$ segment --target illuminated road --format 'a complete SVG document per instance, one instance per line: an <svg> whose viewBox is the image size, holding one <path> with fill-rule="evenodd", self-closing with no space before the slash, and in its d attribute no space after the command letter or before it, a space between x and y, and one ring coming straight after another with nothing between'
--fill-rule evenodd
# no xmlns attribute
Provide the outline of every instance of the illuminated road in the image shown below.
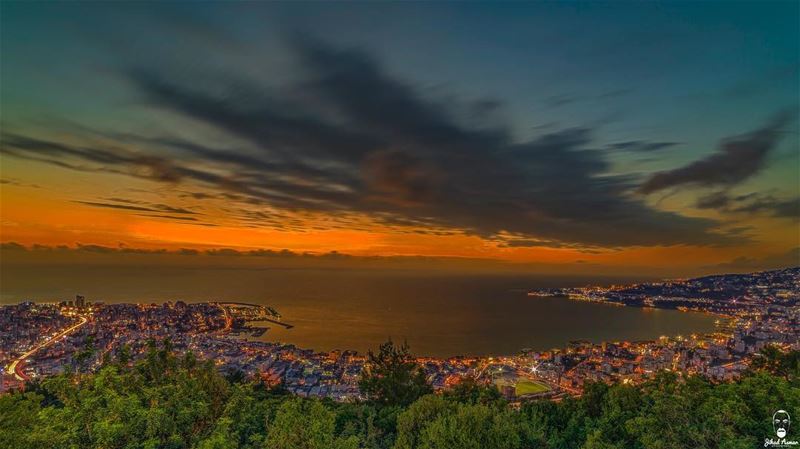
<svg viewBox="0 0 800 449"><path fill-rule="evenodd" d="M223 304L217 303L216 305L222 310L225 318L225 325L224 329L223 329L218 332L223 333L227 332L231 330L233 324L233 320L231 315L228 309Z"/></svg>
<svg viewBox="0 0 800 449"><path fill-rule="evenodd" d="M80 322L66 329L52 338L36 346L13 361L7 368L7 372L13 372L17 380L24 381L29 379L27 375L25 375L22 369L24 364L24 360L30 357L40 350L54 343L63 337L77 330L88 322L88 318L80 315Z"/></svg>

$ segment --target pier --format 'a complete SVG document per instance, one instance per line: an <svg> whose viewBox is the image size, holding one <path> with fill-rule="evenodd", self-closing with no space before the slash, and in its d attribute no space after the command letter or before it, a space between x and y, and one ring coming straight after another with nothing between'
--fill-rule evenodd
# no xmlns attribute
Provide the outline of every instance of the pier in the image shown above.
<svg viewBox="0 0 800 449"><path fill-rule="evenodd" d="M239 302L217 302L216 304L226 310L232 316L236 318L240 318L245 321L264 321L284 327L286 329L292 329L294 326L281 320L280 314L270 307L262 305Z"/></svg>

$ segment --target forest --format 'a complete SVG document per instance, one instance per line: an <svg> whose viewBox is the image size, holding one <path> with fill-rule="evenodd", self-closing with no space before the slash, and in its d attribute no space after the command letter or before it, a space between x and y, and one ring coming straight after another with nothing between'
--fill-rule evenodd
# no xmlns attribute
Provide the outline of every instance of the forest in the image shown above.
<svg viewBox="0 0 800 449"><path fill-rule="evenodd" d="M212 361L198 360L192 353L174 354L168 344L151 343L147 355L134 363L125 351L105 359L102 366L91 373L72 368L59 375L29 383L24 391L0 396L0 447L26 449L48 448L283 449L416 449L631 448L664 449L705 448L761 448L765 438L774 437L772 417L775 410L800 411L800 352L784 352L769 346L752 362L750 371L736 382L715 384L702 377L683 377L664 371L642 385L589 383L581 396L557 402L545 400L526 402L514 408L502 398L496 389L467 379L450 390L434 393L406 347L388 343L369 355L369 369L362 375L360 386L367 399L352 404L290 396L281 386L270 386L237 373L219 374ZM800 429L790 428L787 439L800 440Z"/></svg>

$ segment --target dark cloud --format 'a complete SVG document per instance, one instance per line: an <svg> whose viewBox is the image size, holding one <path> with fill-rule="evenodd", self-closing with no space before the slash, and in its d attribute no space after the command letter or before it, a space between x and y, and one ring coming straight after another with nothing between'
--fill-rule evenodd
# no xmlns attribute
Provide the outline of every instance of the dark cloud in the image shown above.
<svg viewBox="0 0 800 449"><path fill-rule="evenodd" d="M744 256L739 257L729 262L709 267L707 267L718 272L719 270L742 271L749 271L793 267L800 266L800 247L795 247L786 252L759 258Z"/></svg>
<svg viewBox="0 0 800 449"><path fill-rule="evenodd" d="M181 207L177 207L159 203L152 203L140 200L134 200L123 198L107 198L106 201L87 201L77 200L73 202L93 207L114 209L135 212L141 212L134 215L173 221L208 226L218 226L215 224L202 222L194 216L199 214L198 212Z"/></svg>
<svg viewBox="0 0 800 449"><path fill-rule="evenodd" d="M189 198L198 200L218 198L218 195L205 192L182 192L179 196L183 198Z"/></svg>
<svg viewBox="0 0 800 449"><path fill-rule="evenodd" d="M0 185L8 185L20 187L41 188L41 186L21 181L17 179L11 178L2 178L0 181Z"/></svg>
<svg viewBox="0 0 800 449"><path fill-rule="evenodd" d="M723 192L716 192L700 197L696 202L695 206L700 209L716 209L723 210L727 208L731 200L727 193Z"/></svg>
<svg viewBox="0 0 800 449"><path fill-rule="evenodd" d="M170 213L177 214L188 214L192 215L197 214L197 212L189 210L185 208L180 207L176 207L163 204L153 204L150 206L157 210Z"/></svg>
<svg viewBox="0 0 800 449"><path fill-rule="evenodd" d="M764 212L775 217L793 219L800 219L800 197L788 199L778 199L768 196L756 199L756 200L749 203L733 208L733 212L748 213L755 213Z"/></svg>
<svg viewBox="0 0 800 449"><path fill-rule="evenodd" d="M638 140L634 141L630 141L620 142L608 145L608 149L621 151L643 153L648 153L663 150L679 144L675 142L652 142Z"/></svg>
<svg viewBox="0 0 800 449"><path fill-rule="evenodd" d="M31 249L37 251L71 251L106 254L120 253L143 254L166 254L168 250L162 249L147 249L131 248L121 245L115 248L106 246L90 244L82 244L78 243L75 248L65 247L67 246L51 247L39 245Z"/></svg>
<svg viewBox="0 0 800 449"><path fill-rule="evenodd" d="M561 94L548 97L544 99L544 104L549 107L556 108L574 103L581 99L577 96L565 94Z"/></svg>
<svg viewBox="0 0 800 449"><path fill-rule="evenodd" d="M179 216L163 215L141 214L139 214L140 216L156 218L171 220L184 221L198 221L198 219L194 217Z"/></svg>
<svg viewBox="0 0 800 449"><path fill-rule="evenodd" d="M331 251L323 253L296 252L287 249L279 250L258 249L254 250L239 250L231 248L226 248L202 250L181 248L177 250L169 250L161 248L152 249L142 248L132 248L121 244L117 247L92 244L84 244L78 243L73 247L62 245L57 246L39 245L25 246L15 242L0 243L0 249L10 251L43 252L91 253L102 254L157 254L194 256L198 255L215 256L244 257L300 258L299 257L318 259L348 259L352 258L365 259L388 259L392 257L370 256L354 256L336 251Z"/></svg>
<svg viewBox="0 0 800 449"><path fill-rule="evenodd" d="M611 174L606 152L593 150L592 128L578 127L553 131L527 142L514 141L506 128L497 124L466 124L458 119L467 115L452 102L423 96L412 84L390 77L370 55L357 49L336 49L300 36L291 45L301 67L297 83L275 91L230 74L217 81L213 88L193 76L179 78L151 69L124 70L123 75L150 105L207 124L234 137L242 145L224 148L162 136L118 136L119 140L149 151L51 142L13 135L3 141L3 151L14 156L32 158L80 170L119 173L166 183L193 182L254 207L268 207L262 218L250 210L246 219L250 226L289 226L283 214L318 212L345 217L365 215L391 226L454 230L496 239L505 234L513 240L533 239L552 246L562 244L611 247L684 244L721 245L741 242L742 237L719 232L717 221L657 210L630 194L636 187L636 178Z"/></svg>
<svg viewBox="0 0 800 449"><path fill-rule="evenodd" d="M800 197L788 198L777 198L773 195L756 193L756 192L743 195L731 195L725 192L715 192L699 198L695 206L701 209L714 209L723 212L730 213L763 214L779 218L795 219L800 219Z"/></svg>
<svg viewBox="0 0 800 449"><path fill-rule="evenodd" d="M532 239L509 239L504 241L501 241L499 246L509 248L522 248L545 247L560 247L564 246L556 242L551 242Z"/></svg>
<svg viewBox="0 0 800 449"><path fill-rule="evenodd" d="M122 199L112 198L108 199L115 202L77 201L74 202L94 207L117 209L144 212L166 212L176 214L186 214L193 215L198 213L184 208L171 206L164 204L148 203L143 201Z"/></svg>
<svg viewBox="0 0 800 449"><path fill-rule="evenodd" d="M675 169L656 173L647 179L639 188L640 193L648 194L669 188L687 185L704 186L732 186L752 177L764 168L768 154L777 146L784 134L784 129L796 115L795 111L787 111L777 115L764 126L750 133L724 140L718 150L705 158Z"/></svg>
<svg viewBox="0 0 800 449"><path fill-rule="evenodd" d="M88 201L74 201L77 203L94 207L105 208L119 209L123 210L138 211L154 212L155 210L145 207L123 204L104 203Z"/></svg>
<svg viewBox="0 0 800 449"><path fill-rule="evenodd" d="M16 157L29 159L79 171L96 172L101 171L124 174L147 179L164 182L176 182L187 176L201 177L198 173L186 168L179 168L166 159L156 155L136 153L122 148L102 148L94 146L77 146L60 143L5 132L2 136L2 146L0 152ZM67 162L63 159L73 160L94 164L89 166Z"/></svg>
<svg viewBox="0 0 800 449"><path fill-rule="evenodd" d="M14 242L4 242L0 243L0 249L7 250L16 250L18 251L23 250L27 250L28 249L24 246L18 243Z"/></svg>

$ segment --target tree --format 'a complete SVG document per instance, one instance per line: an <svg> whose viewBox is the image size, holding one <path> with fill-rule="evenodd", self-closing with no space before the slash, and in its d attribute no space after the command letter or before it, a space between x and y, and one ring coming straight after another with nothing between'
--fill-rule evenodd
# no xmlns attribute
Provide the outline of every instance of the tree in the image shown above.
<svg viewBox="0 0 800 449"><path fill-rule="evenodd" d="M237 439L231 434L230 430L231 420L227 418L220 419L214 432L207 438L201 441L198 445L198 449L237 449L239 446Z"/></svg>
<svg viewBox="0 0 800 449"><path fill-rule="evenodd" d="M381 405L394 405L407 406L422 396L431 393L432 389L427 382L424 370L415 362L407 344L397 347L396 347L391 340L381 345L377 354L369 350L367 363L359 383L359 387L369 400Z"/></svg>
<svg viewBox="0 0 800 449"><path fill-rule="evenodd" d="M402 413L398 416L397 423L397 436L394 449L416 449L418 446L418 440L422 430L434 420L443 415L452 412L455 408L455 403L444 399L443 397L435 395L427 395L422 397L411 405Z"/></svg>
<svg viewBox="0 0 800 449"><path fill-rule="evenodd" d="M582 449L622 449L627 446L625 446L621 443L611 443L608 437L605 436L601 430L595 430L587 439L586 443L582 447Z"/></svg>
<svg viewBox="0 0 800 449"><path fill-rule="evenodd" d="M121 366L127 366L131 359L131 350L129 344L123 344L118 350L116 355L117 363Z"/></svg>
<svg viewBox="0 0 800 449"><path fill-rule="evenodd" d="M96 349L94 345L95 339L94 335L89 335L85 341L85 345L84 349L78 352L74 357L75 362L77 365L77 369L79 374L84 371L88 370L88 366L89 362L96 352Z"/></svg>
<svg viewBox="0 0 800 449"><path fill-rule="evenodd" d="M359 439L353 436L345 438L335 435L335 413L327 409L317 401L296 398L288 400L281 405L273 421L268 427L268 435L265 449L356 449L359 445Z"/></svg>
<svg viewBox="0 0 800 449"><path fill-rule="evenodd" d="M499 409L479 404L477 405L460 404L454 412L444 414L435 419L422 429L419 436L418 448L423 449L516 449L521 447L520 429L518 425L518 415L506 408Z"/></svg>
<svg viewBox="0 0 800 449"><path fill-rule="evenodd" d="M464 377L461 381L445 392L445 396L457 402L474 404L479 403L487 405L494 403L503 401L501 394L495 385L482 385L473 377Z"/></svg>
<svg viewBox="0 0 800 449"><path fill-rule="evenodd" d="M40 404L43 398L35 393L20 393L0 395L0 447L11 448L45 447L32 444L31 437L31 430L37 427L37 417L41 409Z"/></svg>

